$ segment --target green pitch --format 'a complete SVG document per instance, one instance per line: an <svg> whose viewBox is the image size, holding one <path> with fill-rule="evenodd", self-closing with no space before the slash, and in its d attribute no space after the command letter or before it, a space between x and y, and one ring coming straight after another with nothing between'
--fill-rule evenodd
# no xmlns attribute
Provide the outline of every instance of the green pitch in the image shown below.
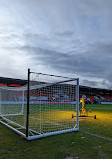
<svg viewBox="0 0 112 159"><path fill-rule="evenodd" d="M76 117L75 106L75 105L64 104L64 105L55 104L51 104L47 105L43 104L44 105L30 105L29 125L30 129L33 129L34 131L38 131L40 133L47 133L57 131L68 129L73 129L76 123L76 118L72 118L72 114L74 114ZM38 106L38 110L37 108Z"/></svg>
<svg viewBox="0 0 112 159"><path fill-rule="evenodd" d="M112 105L86 105L86 108L92 110L92 112L91 116L95 114L96 114L96 120L92 117L90 117L80 118L80 131L76 132L58 135L56 136L48 137L29 142L25 140L15 133L4 126L4 125L0 124L0 159L26 159L59 159L66 159L68 156L68 159L111 159L112 157ZM56 113L58 110L59 105L55 106L51 112L52 114L52 111ZM32 111L32 115L36 116L36 113L33 108ZM68 116L75 112L76 111L72 110L68 114ZM61 120L63 120L67 122L66 116L67 114L65 114L65 118ZM65 108L61 108L61 112L63 113ZM44 106L43 108L43 112L45 112ZM44 117L46 118L46 116L44 113ZM66 109L68 106L67 104Z"/></svg>
<svg viewBox="0 0 112 159"><path fill-rule="evenodd" d="M29 107L29 128L31 131L29 132L37 132L37 134L41 134L46 133L63 130L69 129L73 129L76 123L76 117L72 118L72 113L75 117L76 115L76 107L73 103L72 105L66 104L40 104L42 105L36 104L30 104ZM6 116L7 119L24 127L26 127L26 111L27 109L25 104L24 107L24 114L22 115L20 114L22 106L18 104L17 105L15 104L11 105L11 104L9 105L2 105L2 113L5 114L9 114L14 113L12 114L18 113L19 115ZM18 129L21 131L25 133L25 129ZM14 128L19 127L14 124ZM31 135L31 134L32 133L28 134ZM12 127L12 124L11 125Z"/></svg>

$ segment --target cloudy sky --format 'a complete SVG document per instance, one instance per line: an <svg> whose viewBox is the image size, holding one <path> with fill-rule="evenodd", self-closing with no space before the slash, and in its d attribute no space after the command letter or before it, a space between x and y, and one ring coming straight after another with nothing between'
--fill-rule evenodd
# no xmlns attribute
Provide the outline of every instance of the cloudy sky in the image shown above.
<svg viewBox="0 0 112 159"><path fill-rule="evenodd" d="M86 85L94 87L105 88L111 88L112 84L112 0L6 0L0 0L0 76L3 77L19 78L26 79L27 77L27 70L29 67L32 71L55 74L73 77L80 77L80 85Z"/></svg>

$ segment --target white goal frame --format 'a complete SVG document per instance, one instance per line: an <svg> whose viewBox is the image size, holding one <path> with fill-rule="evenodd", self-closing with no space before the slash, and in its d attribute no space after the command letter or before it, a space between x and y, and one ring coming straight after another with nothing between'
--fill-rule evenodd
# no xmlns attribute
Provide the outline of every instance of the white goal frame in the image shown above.
<svg viewBox="0 0 112 159"><path fill-rule="evenodd" d="M44 74L40 73L36 73L38 75L40 75L54 77L59 78L57 77L64 79L61 81L55 81L51 83L44 83L31 85L31 78L30 80L31 74L35 73L36 72L30 72L30 69L28 69L28 76L27 85L23 87L19 88L14 88L16 87L10 88L12 87L4 87L3 89L3 85L0 89L0 90L5 89L16 91L20 91L22 92L22 96L21 111L20 113L0 114L0 123L4 124L6 126L15 132L20 135L24 138L28 140L31 140L43 137L51 136L52 135L56 135L64 133L72 132L77 131L79 131L79 78L71 78L59 76ZM60 128L58 131L58 124L59 126L62 124L57 123L57 128L55 132L55 130L50 132L41 133L37 131L31 127L30 126L31 121L30 120L30 91L38 89L46 88L47 87L51 87L54 85L59 85L59 87L61 87L61 83L73 82L74 81L76 82L75 87L76 89L74 90L76 95L76 113L75 117L72 113L72 118L76 117L76 122L74 123L74 127L66 128L65 130L63 129L61 130ZM16 121L15 118L19 116L24 116L24 124L17 122ZM2 102L1 95L1 90L0 92L0 109L1 107ZM24 100L27 95L27 101ZM50 106L49 102L48 101L48 106ZM12 118L8 118L10 115ZM15 121L13 121L13 115L14 117L14 119ZM40 101L40 105L42 102L43 101ZM24 130L24 132L22 131L20 130ZM75 103L71 104L74 105L74 104ZM38 119L33 119L36 120ZM41 113L40 114L41 116Z"/></svg>

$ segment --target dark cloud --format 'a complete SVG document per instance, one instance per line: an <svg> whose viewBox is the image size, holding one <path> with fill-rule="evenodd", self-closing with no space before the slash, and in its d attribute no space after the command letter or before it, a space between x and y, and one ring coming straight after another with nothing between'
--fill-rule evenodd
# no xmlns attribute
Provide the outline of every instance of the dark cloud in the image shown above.
<svg viewBox="0 0 112 159"><path fill-rule="evenodd" d="M60 37L60 36L64 36L62 37L66 38L68 37L69 38L74 35L74 32L72 31L67 30L67 31L62 32L55 34Z"/></svg>
<svg viewBox="0 0 112 159"><path fill-rule="evenodd" d="M96 88L99 86L99 82L95 81L86 80L82 80L82 82L85 86L86 85L93 87L97 87Z"/></svg>
<svg viewBox="0 0 112 159"><path fill-rule="evenodd" d="M95 46L89 48L89 52L80 53L80 51L78 54L74 52L74 54L64 53L57 52L52 50L44 49L37 47L33 47L25 46L18 49L23 50L25 50L31 54L32 54L32 58L34 59L35 63L39 61L40 61L44 64L42 65L48 66L61 72L66 72L80 74L86 77L86 76L100 78L104 78L110 80L112 79L111 76L108 75L108 79L107 76L107 72L110 72L112 67L112 58L111 51L110 47L105 46L104 53L98 50L102 48L102 44L101 46L97 44L95 48ZM104 48L104 45L103 46Z"/></svg>
<svg viewBox="0 0 112 159"><path fill-rule="evenodd" d="M40 34L34 34L29 33L18 36L16 34L12 34L7 38L14 39L14 38L18 39L22 37L22 40L26 42L23 46L19 45L15 47L9 46L11 47L3 47L9 50L19 50L19 52L23 52L24 55L24 52L26 56L30 55L30 59L37 67L39 63L40 64L43 65L46 69L48 68L49 69L50 68L59 72L64 73L76 74L83 77L98 78L102 78L103 82L100 81L100 84L106 86L107 81L105 80L111 81L112 79L111 73L112 65L112 56L111 51L112 53L112 47L110 41L105 43L106 42L94 43L88 43L85 47L85 45L80 49L79 49L77 54L77 49L81 44L81 43L78 39L78 43L77 43L73 45L72 43L72 47L70 52L64 52L54 51L54 49L48 48L42 48L37 46L39 41L44 40L49 43L49 40L51 43L51 39L50 39L46 36L44 36ZM81 83L91 85L95 87L99 86L99 82L97 81L91 81L91 79L88 83L85 79ZM67 32L67 34L63 32L62 36L69 35L71 36L72 33Z"/></svg>

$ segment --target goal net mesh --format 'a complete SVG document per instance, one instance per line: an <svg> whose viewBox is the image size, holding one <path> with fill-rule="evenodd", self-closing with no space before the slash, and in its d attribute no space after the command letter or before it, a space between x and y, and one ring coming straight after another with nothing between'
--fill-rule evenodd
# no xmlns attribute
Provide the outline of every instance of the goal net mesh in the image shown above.
<svg viewBox="0 0 112 159"><path fill-rule="evenodd" d="M77 79L52 75L37 73L30 72L29 76L31 80L28 80L29 86L28 84L23 87L17 88L19 87L14 87L0 86L0 122L4 124L25 138L29 140L36 136L37 139L39 135L43 138L43 134L48 134L56 132L62 132L66 130L70 130L69 133L72 129L74 131L78 130L78 112L77 110L78 106L77 102L79 99L78 100L77 89Z"/></svg>
<svg viewBox="0 0 112 159"><path fill-rule="evenodd" d="M42 134L65 130L70 129L72 129L77 126L77 116L76 97L76 80L67 77L63 77L38 73L31 73L30 76L30 88L29 95L30 93L29 112L29 129L34 131L29 131L29 135L32 135L32 132L38 134Z"/></svg>
<svg viewBox="0 0 112 159"><path fill-rule="evenodd" d="M1 86L0 89L0 116L2 121L7 121L9 125L14 125L18 127L18 126L20 127L24 127L25 129L26 121L26 106L23 105L26 104L26 99L27 91L22 88L10 87L5 86Z"/></svg>

